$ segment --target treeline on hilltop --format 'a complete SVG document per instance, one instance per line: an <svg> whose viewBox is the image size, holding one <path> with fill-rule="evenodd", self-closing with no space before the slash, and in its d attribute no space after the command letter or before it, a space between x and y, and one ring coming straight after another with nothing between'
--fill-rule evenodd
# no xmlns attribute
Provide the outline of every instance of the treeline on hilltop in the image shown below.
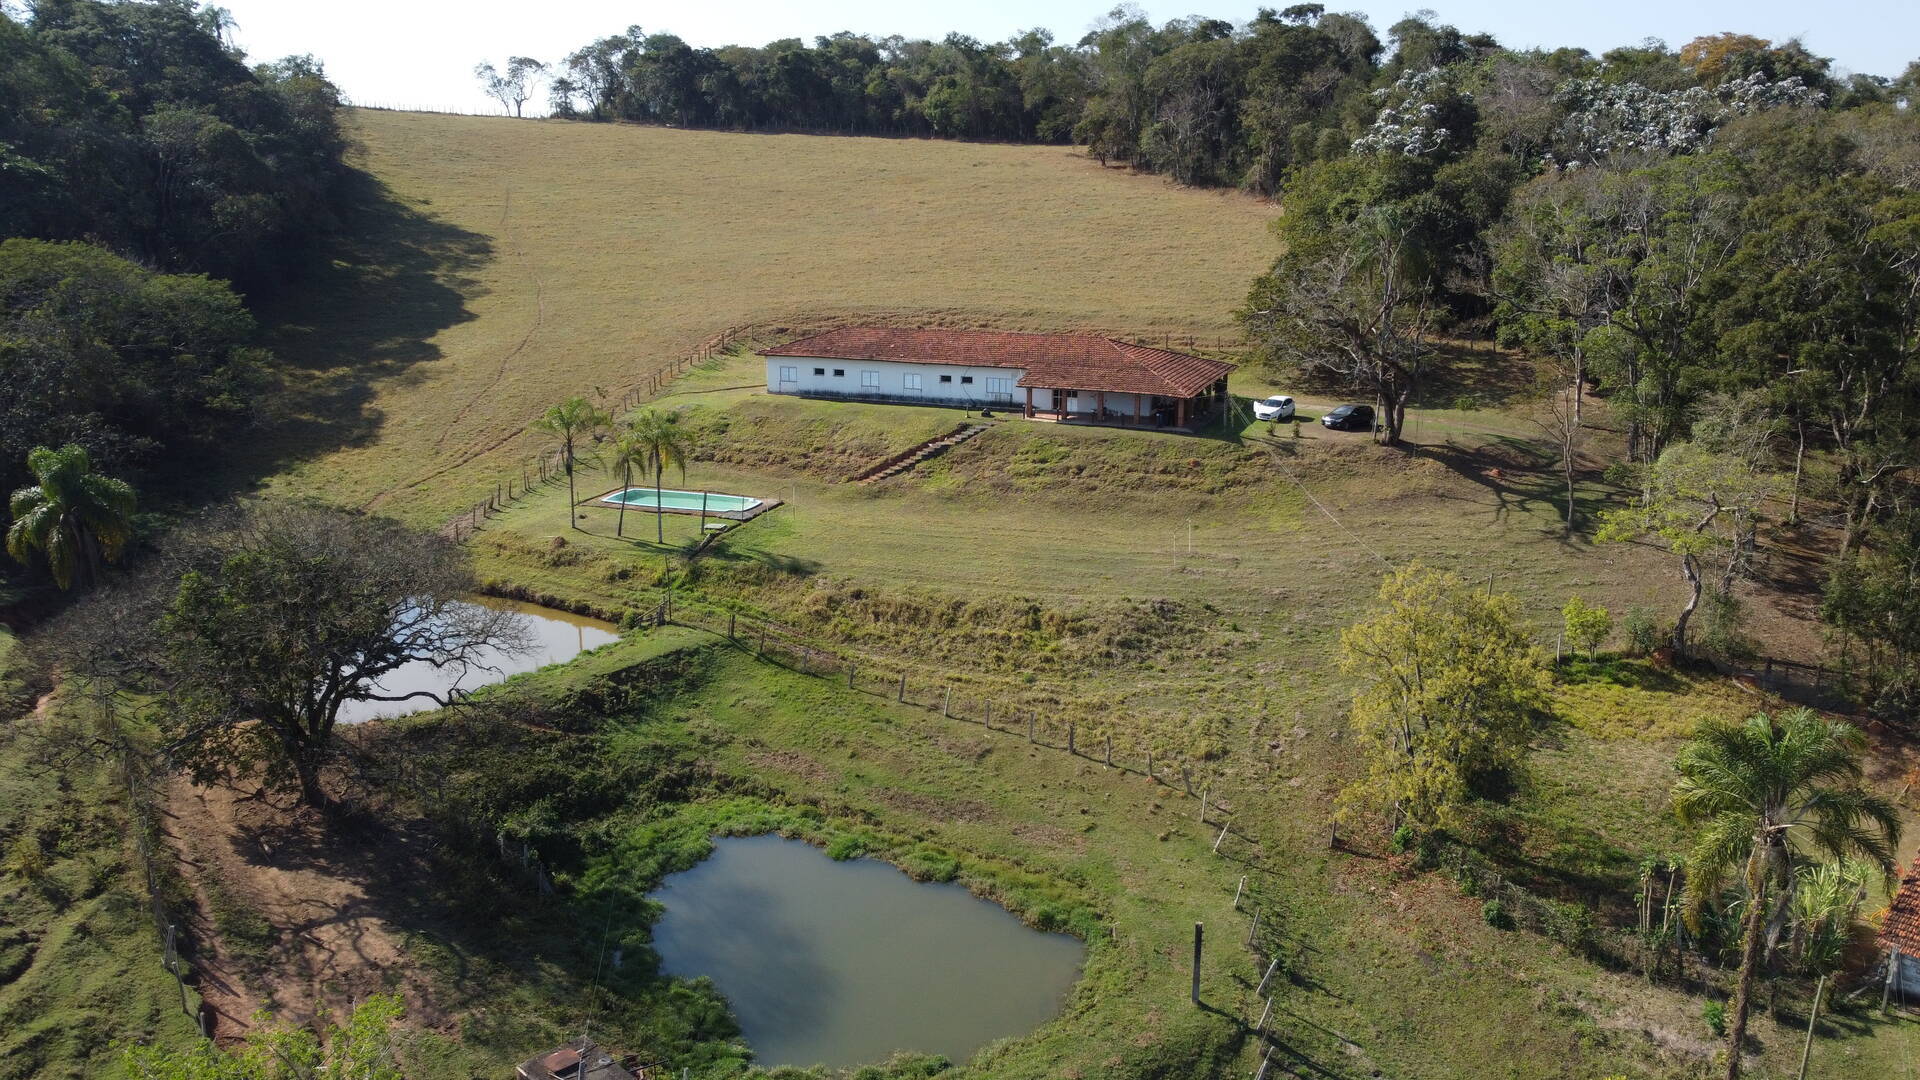
<svg viewBox="0 0 1920 1080"><path fill-rule="evenodd" d="M1448 69L1461 90L1530 125L1510 147L1519 156L1551 154L1562 137L1576 139L1597 95L1624 96L1630 109L1668 98L1731 98L1789 80L1832 108L1891 99L1911 89L1914 68L1897 80L1860 75L1842 79L1801 47L1730 34L1700 40L1677 52L1653 42L1594 56L1581 49L1519 52L1502 48L1491 35L1464 33L1423 13L1396 22L1383 40L1363 17L1305 4L1261 11L1244 26L1196 16L1154 26L1134 8L1117 8L1071 45L1038 28L994 44L953 33L938 42L840 33L807 43L789 38L758 47L695 48L670 33L648 33L638 27L592 42L550 66L516 57L503 77L485 64L479 73L491 92L515 112L532 95L532 81L545 72L554 116L744 130L785 129L1084 144L1098 157L1173 176L1183 183L1233 185L1273 194L1292 167L1341 157L1374 127L1383 94L1428 70Z"/></svg>
<svg viewBox="0 0 1920 1080"><path fill-rule="evenodd" d="M317 239L337 228L345 171L338 91L309 56L252 66L227 42L225 14L189 1L38 0L24 19L0 14L0 491L23 482L26 453L36 445L80 444L100 466L117 471L151 469L167 451L209 444L246 420L271 371L266 353L252 346L255 325L241 297L276 289L312 258Z"/></svg>

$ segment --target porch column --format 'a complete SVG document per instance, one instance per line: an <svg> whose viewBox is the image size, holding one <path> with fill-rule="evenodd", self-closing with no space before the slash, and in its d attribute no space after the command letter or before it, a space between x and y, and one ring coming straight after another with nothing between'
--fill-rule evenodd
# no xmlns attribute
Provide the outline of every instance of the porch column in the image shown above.
<svg viewBox="0 0 1920 1080"><path fill-rule="evenodd" d="M1187 415L1187 398L1178 398L1176 405L1176 427L1185 427Z"/></svg>
<svg viewBox="0 0 1920 1080"><path fill-rule="evenodd" d="M1133 423L1137 425L1142 421L1142 404L1141 397L1143 396L1136 392L1133 396Z"/></svg>
<svg viewBox="0 0 1920 1080"><path fill-rule="evenodd" d="M1104 401L1104 392L1097 391L1095 395L1096 401L1096 408L1095 415L1096 421L1103 421L1105 412Z"/></svg>
<svg viewBox="0 0 1920 1080"><path fill-rule="evenodd" d="M1034 414L1033 387L1026 387L1025 417L1032 418Z"/></svg>

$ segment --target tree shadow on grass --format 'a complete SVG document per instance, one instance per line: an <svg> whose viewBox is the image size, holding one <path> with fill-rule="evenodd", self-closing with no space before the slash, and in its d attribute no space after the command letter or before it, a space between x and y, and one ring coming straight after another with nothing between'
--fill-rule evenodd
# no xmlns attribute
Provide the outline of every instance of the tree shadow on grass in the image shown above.
<svg viewBox="0 0 1920 1080"><path fill-rule="evenodd" d="M323 245L306 274L256 311L265 343L274 353L282 379L279 389L257 405L256 428L229 441L194 479L193 499L235 495L291 465L372 441L386 418L371 403L379 382L406 376L443 355L431 339L442 330L477 317L467 305L482 289L473 273L495 256L492 241L405 202L375 177L355 169L347 179L342 231Z"/></svg>

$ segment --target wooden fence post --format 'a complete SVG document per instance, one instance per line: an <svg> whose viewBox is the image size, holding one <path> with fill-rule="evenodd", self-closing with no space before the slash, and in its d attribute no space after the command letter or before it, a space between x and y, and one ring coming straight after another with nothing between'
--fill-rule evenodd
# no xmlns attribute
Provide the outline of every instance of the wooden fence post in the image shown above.
<svg viewBox="0 0 1920 1080"><path fill-rule="evenodd" d="M1239 879L1233 901L1233 909L1237 911L1239 908L1240 899L1246 882L1246 875L1241 875Z"/></svg>
<svg viewBox="0 0 1920 1080"><path fill-rule="evenodd" d="M1203 924L1197 921L1194 925L1191 988L1191 1001L1197 1007L1200 1003L1200 988L1201 966L1203 946Z"/></svg>
<svg viewBox="0 0 1920 1080"><path fill-rule="evenodd" d="M855 685L855 679L857 668L856 664L849 662L847 673L847 687L852 690Z"/></svg>
<svg viewBox="0 0 1920 1080"><path fill-rule="evenodd" d="M897 694L897 701L904 703L907 691L908 678L907 673L903 672L900 678L899 687Z"/></svg>
<svg viewBox="0 0 1920 1080"><path fill-rule="evenodd" d="M1265 996L1270 981L1277 968L1279 958L1275 956L1271 961L1256 990L1257 995Z"/></svg>
<svg viewBox="0 0 1920 1080"><path fill-rule="evenodd" d="M984 706L984 724L990 731L992 728L992 709L991 702L989 699Z"/></svg>
<svg viewBox="0 0 1920 1080"><path fill-rule="evenodd" d="M1035 724L1036 710L1030 710L1027 728L1027 740L1030 744L1035 742Z"/></svg>
<svg viewBox="0 0 1920 1080"><path fill-rule="evenodd" d="M1070 721L1068 725L1067 740L1067 748L1070 755L1078 753L1075 746L1075 724Z"/></svg>
<svg viewBox="0 0 1920 1080"><path fill-rule="evenodd" d="M1207 820L1206 816L1210 797L1210 785L1203 789L1200 802L1199 815L1199 819L1203 824Z"/></svg>
<svg viewBox="0 0 1920 1080"><path fill-rule="evenodd" d="M1247 945L1253 945L1256 936L1260 918L1260 912L1256 910L1252 921L1247 939Z"/></svg>
<svg viewBox="0 0 1920 1080"><path fill-rule="evenodd" d="M942 706L941 714L943 718L950 716L950 708L952 689L951 685L948 685L945 690Z"/></svg>
<svg viewBox="0 0 1920 1080"><path fill-rule="evenodd" d="M1111 768L1113 763L1112 758L1112 738L1109 731L1105 737L1105 756L1104 763L1106 767Z"/></svg>
<svg viewBox="0 0 1920 1080"><path fill-rule="evenodd" d="M734 639L736 635L737 612L730 612L727 635L730 639Z"/></svg>
<svg viewBox="0 0 1920 1080"><path fill-rule="evenodd" d="M1146 751L1146 775L1150 781L1157 780L1152 750Z"/></svg>

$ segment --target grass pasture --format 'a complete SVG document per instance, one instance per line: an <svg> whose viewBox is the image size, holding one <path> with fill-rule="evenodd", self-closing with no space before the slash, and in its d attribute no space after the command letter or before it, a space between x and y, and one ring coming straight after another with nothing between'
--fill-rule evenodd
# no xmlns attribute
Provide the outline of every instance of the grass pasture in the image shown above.
<svg viewBox="0 0 1920 1080"><path fill-rule="evenodd" d="M887 139L741 134L359 110L352 117L362 165L379 183L337 265L278 313L277 350L304 371L278 437L263 448L277 490L313 492L431 523L467 504L536 448L523 429L546 405L569 394L624 391L727 328L811 324L857 316L944 325L1231 336L1230 310L1271 255L1273 206L1239 194L1197 191L1099 166L1072 149Z"/></svg>

